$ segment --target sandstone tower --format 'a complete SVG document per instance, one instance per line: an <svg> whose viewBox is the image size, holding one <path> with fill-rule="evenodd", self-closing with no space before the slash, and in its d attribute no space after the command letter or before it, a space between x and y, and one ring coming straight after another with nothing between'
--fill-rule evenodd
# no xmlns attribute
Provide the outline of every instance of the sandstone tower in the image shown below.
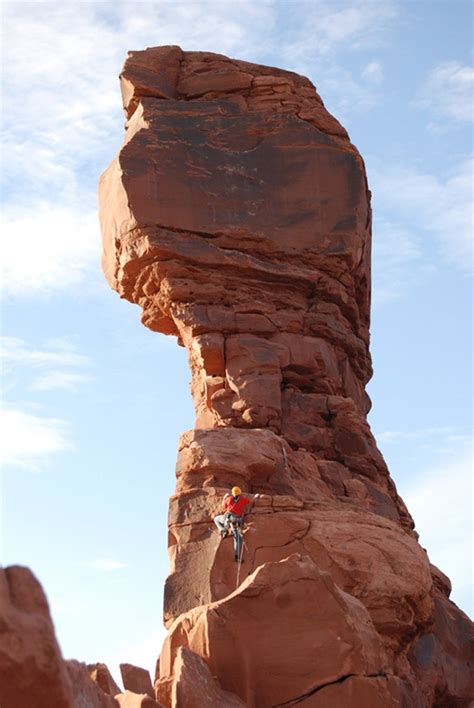
<svg viewBox="0 0 474 708"><path fill-rule="evenodd" d="M170 45L130 53L120 78L127 121L124 147L101 178L100 195L105 272L111 287L143 309L142 320L149 329L173 335L188 352L196 417L195 429L184 433L179 444L176 491L170 501L169 528L170 574L165 587L164 620L170 631L161 654L157 676L157 697L165 706L243 705L253 708L300 705L315 707L468 706L470 694L471 625L467 617L449 600L450 583L419 545L413 522L394 485L367 422L370 402L364 388L372 375L369 350L371 209L363 160L339 122L327 112L311 81L294 73L202 52L186 52ZM225 491L236 483L248 494L261 493L247 524L244 567L236 568L228 542L208 530ZM214 686L216 703L192 702L188 692L204 673Z"/></svg>

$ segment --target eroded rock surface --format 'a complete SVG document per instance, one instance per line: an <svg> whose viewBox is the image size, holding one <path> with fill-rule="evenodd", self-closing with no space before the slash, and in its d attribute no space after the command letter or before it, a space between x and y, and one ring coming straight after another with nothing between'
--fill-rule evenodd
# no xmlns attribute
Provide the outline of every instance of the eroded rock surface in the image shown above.
<svg viewBox="0 0 474 708"><path fill-rule="evenodd" d="M208 673L192 657L205 661L220 690L229 691L247 706L403 706L415 708L468 705L472 695L472 624L449 599L449 583L418 544L413 522L390 477L366 419L371 404L364 389L372 374L369 350L371 207L363 160L338 121L327 112L311 81L293 73L202 52L184 52L178 47L159 47L130 53L120 78L127 124L124 146L101 178L100 197L105 271L109 283L125 298L142 306L142 322L153 330L175 336L188 351L196 416L195 429L183 434L179 445L176 492L170 503L169 526L170 574L166 583L164 617L169 630L154 682L157 696L164 705L187 704L183 693L200 683L189 676ZM245 565L234 565L229 540L223 540L209 529L224 492L236 483L247 493L260 493L245 532Z"/></svg>
<svg viewBox="0 0 474 708"><path fill-rule="evenodd" d="M151 679L149 672L142 668L128 663L120 663L120 670L124 687L124 688L138 694L146 694L153 698L154 694Z"/></svg>

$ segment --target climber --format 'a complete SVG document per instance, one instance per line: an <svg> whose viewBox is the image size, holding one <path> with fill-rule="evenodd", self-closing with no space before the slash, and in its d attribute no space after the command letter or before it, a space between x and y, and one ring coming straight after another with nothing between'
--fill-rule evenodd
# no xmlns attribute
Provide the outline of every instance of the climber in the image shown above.
<svg viewBox="0 0 474 708"><path fill-rule="evenodd" d="M243 524L243 517L248 506L252 504L252 500L242 494L240 487L234 486L230 493L226 493L223 501L225 509L225 513L215 517L214 522L223 538L227 537L229 530L234 538L234 560L242 563L241 552L243 539L241 531ZM254 500L259 498L260 494L254 494Z"/></svg>

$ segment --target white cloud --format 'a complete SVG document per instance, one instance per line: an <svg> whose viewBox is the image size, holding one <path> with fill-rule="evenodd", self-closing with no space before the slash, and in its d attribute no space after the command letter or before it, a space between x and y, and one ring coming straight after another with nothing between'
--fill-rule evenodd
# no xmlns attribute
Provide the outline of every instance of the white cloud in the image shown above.
<svg viewBox="0 0 474 708"><path fill-rule="evenodd" d="M72 343L63 338L48 341L46 348L33 348L20 338L4 336L0 338L0 351L5 392L21 384L34 391L46 391L55 389L76 390L78 386L93 379L84 369L90 366L90 359L78 352ZM29 468L36 471L41 469L54 454L73 448L68 424L63 420L56 417L45 417L20 409L17 405L4 402L0 411L2 436L0 448L3 462L6 466Z"/></svg>
<svg viewBox="0 0 474 708"><path fill-rule="evenodd" d="M381 83L384 79L384 74L382 66L380 62L376 61L372 61L367 63L363 70L361 74L362 78L370 84L377 85Z"/></svg>
<svg viewBox="0 0 474 708"><path fill-rule="evenodd" d="M472 454L465 453L448 462L426 470L402 489L402 495L416 522L416 528L420 535L420 543L426 547L431 561L450 577L453 587L452 599L468 612L473 612L472 601L472 547L473 517L472 506L473 498L472 477L473 463Z"/></svg>
<svg viewBox="0 0 474 708"><path fill-rule="evenodd" d="M360 81L347 69L339 66L327 65L322 68L317 88L320 92L328 109L338 117L344 124L350 121L350 116L356 113L362 113L372 109L379 99L378 94L374 92L373 87L364 81Z"/></svg>
<svg viewBox="0 0 474 708"><path fill-rule="evenodd" d="M98 559L93 562L92 566L98 570L106 572L114 572L112 571L123 569L128 567L128 565L122 562L109 558L101 558L103 559Z"/></svg>
<svg viewBox="0 0 474 708"><path fill-rule="evenodd" d="M96 213L81 213L71 209L56 206L43 201L32 208L21 210L15 207L5 210L1 218L1 226L4 237L2 248L2 290L4 295L41 294L50 294L71 286L77 286L84 280L99 277L100 247L100 237L98 221Z"/></svg>
<svg viewBox="0 0 474 708"><path fill-rule="evenodd" d="M423 171L411 165L380 166L369 162L369 182L373 191L374 214L378 215L374 222L374 288L376 304L392 299L401 293L410 279L417 278L424 269L436 267L439 262L453 266L464 274L470 274L473 266L472 158L468 158L457 163L443 176Z"/></svg>
<svg viewBox="0 0 474 708"><path fill-rule="evenodd" d="M91 362L89 357L79 353L71 342L57 338L46 343L47 348L41 349L32 348L23 339L5 336L0 338L0 355L3 371L8 374L11 385L15 385L15 373L20 373L22 383L31 379L31 383L27 384L30 390L41 391L60 389L72 391L76 390L80 385L92 381L92 376L88 373L84 373L84 369L90 368Z"/></svg>
<svg viewBox="0 0 474 708"><path fill-rule="evenodd" d="M361 75L358 69L350 69L352 62L341 60L345 53L355 53L385 45L390 39L390 34L400 17L399 6L389 0L352 2L317 0L309 0L298 4L299 12L305 21L295 30L288 28L285 40L280 43L278 52L287 67L311 77L329 110L347 125L353 113L361 113L372 109L381 98L379 87L383 77L382 67L378 61L367 63Z"/></svg>
<svg viewBox="0 0 474 708"><path fill-rule="evenodd" d="M83 384L91 382L94 379L88 375L70 372L55 371L57 372L50 372L36 378L32 384L31 389L37 391L45 391L58 390L75 391Z"/></svg>
<svg viewBox="0 0 474 708"><path fill-rule="evenodd" d="M377 441L384 446L397 445L403 445L406 454L411 443L415 443L417 450L429 451L431 456L436 455L437 459L441 459L441 456L455 457L467 451L471 450L473 441L472 436L459 430L452 426L442 426L444 427L423 428L411 430L384 431L380 433L375 434Z"/></svg>
<svg viewBox="0 0 474 708"><path fill-rule="evenodd" d="M45 418L18 410L10 409L0 410L0 427L2 431L0 446L0 457L5 466L28 468L37 472L45 464L51 455L71 449L72 445L66 423L62 420L54 418Z"/></svg>
<svg viewBox="0 0 474 708"><path fill-rule="evenodd" d="M474 118L474 68L470 65L465 65L458 61L445 61L434 67L419 91L414 104L432 112L436 119L442 120L445 127L444 121L455 122L472 122Z"/></svg>
<svg viewBox="0 0 474 708"><path fill-rule="evenodd" d="M372 250L373 258L372 281L373 300L375 305L381 305L399 298L402 292L406 292L414 281L419 278L419 270L423 267L421 259L423 254L422 248L416 234L410 231L406 226L375 216L373 227L373 239Z"/></svg>
<svg viewBox="0 0 474 708"><path fill-rule="evenodd" d="M0 351L2 360L10 367L25 365L29 367L40 368L52 366L73 367L79 367L86 366L91 363L89 358L77 352L73 344L62 338L49 339L46 345L50 348L46 349L32 349L25 340L16 337L2 336L0 339Z"/></svg>
<svg viewBox="0 0 474 708"><path fill-rule="evenodd" d="M404 431L386 431L376 434L377 441L388 443L397 442L401 440L415 440L430 437L438 438L441 436L451 440L463 440L467 437L456 432L456 429L451 426L443 426L445 427L424 428L416 430Z"/></svg>
<svg viewBox="0 0 474 708"><path fill-rule="evenodd" d="M353 2L326 0L306 0L297 4L299 13L305 19L300 29L291 36L288 44L284 43L282 48L288 54L292 53L299 61L305 60L307 56L328 55L341 51L367 49L384 45L391 30L399 17L399 9L396 3L386 0L373 1L361 0Z"/></svg>

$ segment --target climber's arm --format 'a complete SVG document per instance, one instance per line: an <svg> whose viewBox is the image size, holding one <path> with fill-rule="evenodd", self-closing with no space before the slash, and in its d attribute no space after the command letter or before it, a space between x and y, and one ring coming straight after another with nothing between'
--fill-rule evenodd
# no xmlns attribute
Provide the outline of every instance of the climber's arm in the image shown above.
<svg viewBox="0 0 474 708"><path fill-rule="evenodd" d="M255 501L261 497L261 494L256 493L253 497L253 499L249 499L249 502L245 507L243 511L243 516L253 512Z"/></svg>

